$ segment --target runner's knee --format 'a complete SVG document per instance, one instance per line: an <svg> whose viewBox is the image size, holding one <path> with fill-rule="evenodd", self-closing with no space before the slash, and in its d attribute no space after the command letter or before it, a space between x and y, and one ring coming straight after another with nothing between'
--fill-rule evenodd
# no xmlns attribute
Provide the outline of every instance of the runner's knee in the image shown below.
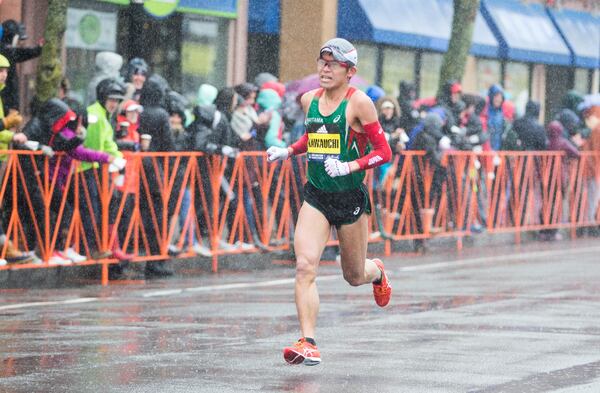
<svg viewBox="0 0 600 393"><path fill-rule="evenodd" d="M314 261L304 256L298 255L296 261L296 274L297 278L303 279L314 280L317 274L318 260Z"/></svg>

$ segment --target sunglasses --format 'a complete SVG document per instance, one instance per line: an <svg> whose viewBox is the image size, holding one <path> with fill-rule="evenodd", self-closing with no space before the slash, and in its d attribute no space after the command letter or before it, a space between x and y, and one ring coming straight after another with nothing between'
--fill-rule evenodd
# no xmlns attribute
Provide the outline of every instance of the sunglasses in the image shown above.
<svg viewBox="0 0 600 393"><path fill-rule="evenodd" d="M350 67L347 63L334 60L332 60L328 61L318 57L317 62L318 69L322 69L323 68L327 65L331 71L332 70L347 69Z"/></svg>

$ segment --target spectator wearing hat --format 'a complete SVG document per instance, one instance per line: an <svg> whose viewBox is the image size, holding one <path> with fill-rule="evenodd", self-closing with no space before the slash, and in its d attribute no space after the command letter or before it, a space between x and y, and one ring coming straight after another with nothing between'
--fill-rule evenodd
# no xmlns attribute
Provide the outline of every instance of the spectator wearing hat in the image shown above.
<svg viewBox="0 0 600 393"><path fill-rule="evenodd" d="M585 141L582 147L582 151L588 152L593 155L588 157L584 169L584 178L587 183L588 193L588 210L587 219L591 222L598 222L600 197L600 159L598 156L600 153L600 105L593 105L584 110L583 114L586 126L591 130L589 137ZM598 227L590 229L590 233L596 235L600 234Z"/></svg>
<svg viewBox="0 0 600 393"><path fill-rule="evenodd" d="M13 131L22 123L22 119L14 109L6 117L3 108L2 98L0 95L0 150L8 150L11 143L17 143L22 144L28 141L25 134ZM27 263L32 261L32 257L19 251L5 235L3 229L2 223L0 221L0 256L6 248L5 256L0 259L0 266L10 263ZM4 88L9 73L10 63L6 57L0 55L0 93ZM0 183L3 183L4 173L6 169L6 165L7 155L0 155ZM7 210L4 205L2 210Z"/></svg>
<svg viewBox="0 0 600 393"><path fill-rule="evenodd" d="M279 97L283 99L286 90L285 85L279 82L274 81L270 81L263 84L260 88L260 90L268 89L272 89L278 93Z"/></svg>
<svg viewBox="0 0 600 393"><path fill-rule="evenodd" d="M446 112L446 117L447 119L443 128L443 133L450 136L452 132L452 127L460 125L460 119L461 113L464 109L465 105L462 99L462 86L457 80L450 80L445 83L436 99L437 105L442 107Z"/></svg>
<svg viewBox="0 0 600 393"><path fill-rule="evenodd" d="M170 117L166 107L166 95L168 91L168 86L155 74L145 82L141 92L140 103L144 108L143 112L140 116L140 124L139 129L141 134L148 134L152 137L151 142L150 151L161 151L170 152L175 150L170 130Z"/></svg>
<svg viewBox="0 0 600 393"><path fill-rule="evenodd" d="M526 105L525 114L513 123L513 129L518 137L516 146L510 146L510 150L541 151L546 150L548 143L547 134L539 120L540 108L540 103L533 101L529 101Z"/></svg>
<svg viewBox="0 0 600 393"><path fill-rule="evenodd" d="M490 148L495 151L501 150L506 133L510 130L514 117L514 106L505 99L505 94L503 89L499 84L494 84L488 89L487 104L482 112L481 117L482 123L489 136Z"/></svg>
<svg viewBox="0 0 600 393"><path fill-rule="evenodd" d="M2 22L2 30L0 42L0 54L6 57L10 63L9 72L6 82L6 89L1 93L3 100L4 110L7 114L11 109L19 111L20 107L19 82L18 75L16 71L16 65L40 56L44 40L40 39L37 46L33 47L19 47L18 43L24 40L28 39L24 25L11 19Z"/></svg>
<svg viewBox="0 0 600 393"><path fill-rule="evenodd" d="M258 87L262 87L265 83L270 82L278 82L278 78L274 75L268 72L262 72L257 75L254 80L254 86Z"/></svg>
<svg viewBox="0 0 600 393"><path fill-rule="evenodd" d="M136 57L130 60L126 67L125 84L125 101L132 99L139 102L141 91L149 73L149 67L144 59Z"/></svg>
<svg viewBox="0 0 600 393"><path fill-rule="evenodd" d="M140 104L133 100L125 100L121 106L122 108L117 117L117 129L115 133L116 141L119 151L123 153L125 158L129 161L125 169L125 175L123 185L118 188L121 192L129 196L133 196L138 192L139 170L135 160L130 160L131 154L140 150L140 135L138 131L139 125L139 115L143 112L143 108Z"/></svg>
<svg viewBox="0 0 600 393"><path fill-rule="evenodd" d="M561 179L560 183L561 193L556 192L551 194L549 203L553 206L563 206L563 199L558 200L558 196L568 195L568 174L570 166L570 161L580 158L580 153L576 147L569 141L565 135L566 132L562 123L556 119L548 124L546 129L548 138L547 150L565 152L564 156L560 158L562 162L559 175ZM546 241L562 240L562 236L556 228L540 230L538 239ZM549 223L552 224L559 220L562 210L550 209ZM550 166L550 172L551 179L554 176L552 172L556 170L555 166ZM541 223L545 224L543 215L540 214ZM556 214L560 214L557 219Z"/></svg>
<svg viewBox="0 0 600 393"><path fill-rule="evenodd" d="M416 88L413 82L407 81L401 81L399 84L399 90L398 101L400 108L400 126L409 132L419 122L420 115L417 109L413 107L413 105L416 99Z"/></svg>
<svg viewBox="0 0 600 393"><path fill-rule="evenodd" d="M14 109L10 109L7 114L4 110L3 100L0 95L0 150L8 150L9 145L13 142L21 144L25 143L28 140L24 133L16 132L17 128L22 124L23 120L22 116ZM11 64L5 56L0 55L0 93L4 91L6 87L6 82L10 73L10 68ZM7 158L6 155L0 155L0 163L3 165ZM4 173L4 167L1 172Z"/></svg>
<svg viewBox="0 0 600 393"><path fill-rule="evenodd" d="M372 85L367 88L365 92L370 99L375 103L381 98L385 96L385 92L383 88L379 86L375 85Z"/></svg>
<svg viewBox="0 0 600 393"><path fill-rule="evenodd" d="M115 79L109 78L100 81L96 87L95 95L98 100L87 108L88 126L84 142L84 146L89 149L106 153L115 158L120 158L118 162L124 164L123 156L115 140L115 133L110 121L111 117L117 110L120 103L124 97L124 86ZM100 246L95 237L95 228L100 228L101 222L99 192L96 181L96 177L92 169L99 168L98 163L82 162L80 168L84 175L85 182L90 196L91 206L93 214L88 220L83 219L89 242L97 252L93 255L94 259L106 258L112 255L121 260L130 259L116 248L111 252L107 250L100 250ZM82 197L82 205L87 204Z"/></svg>
<svg viewBox="0 0 600 393"><path fill-rule="evenodd" d="M270 113L271 119L269 122L264 138L264 144L266 148L273 146L282 147L286 147L287 145L283 139L283 131L284 127L283 120L279 112L282 102L281 98L275 90L269 89L265 89L260 91L257 99L257 103L259 107L259 113Z"/></svg>
<svg viewBox="0 0 600 393"><path fill-rule="evenodd" d="M74 187L74 181L69 182L72 166L72 160L94 163L110 163L115 161L116 157L103 152L97 151L84 147L81 143L80 136L76 134L79 124L77 114L62 101L57 98L52 98L42 105L39 115L42 136L40 142L56 151L65 151L65 156L51 156L49 173L51 179L56 172L56 184L60 192L54 192L51 206L55 213L59 214L64 194L68 193L69 198L65 199L66 206L63 210L63 216L60 223L59 237L56 244L56 249L50 257L49 264L63 264L84 262L87 258L81 255L70 245L65 243L67 233L74 208L73 196L75 192L67 190L67 186Z"/></svg>
<svg viewBox="0 0 600 393"><path fill-rule="evenodd" d="M390 96L383 96L376 103L379 115L379 121L384 131L387 135L389 143L393 153L399 152L405 149L405 145L407 138L405 131L401 126L401 111L400 106L395 98Z"/></svg>
<svg viewBox="0 0 600 393"><path fill-rule="evenodd" d="M95 59L95 73L94 75L88 84L87 93L85 102L86 106L92 104L98 100L98 98L96 94L98 90L97 87L102 80L108 79L112 79L117 82L123 82L120 74L120 70L123 64L123 60L122 56L116 53L108 51L97 52Z"/></svg>
<svg viewBox="0 0 600 393"><path fill-rule="evenodd" d="M582 123L578 115L573 111L569 109L563 109L556 115L555 119L561 123L564 128L564 136L569 139L581 132Z"/></svg>
<svg viewBox="0 0 600 393"><path fill-rule="evenodd" d="M168 85L157 74L153 74L144 84L140 97L140 103L145 108L140 117L139 133L146 136L150 141L147 152L173 152L175 148L170 129L170 116L165 108ZM140 208L144 211L154 211L158 226L156 228L151 214L144 214L142 218L144 229L148 238L148 244L152 255L158 255L162 253L158 230L163 224L163 203L161 191L161 179L164 169L163 165L164 161L153 157L144 157L142 161L143 170L147 178L148 185L140 184ZM146 262L145 271L146 278L169 276L173 274L164 261Z"/></svg>
<svg viewBox="0 0 600 393"><path fill-rule="evenodd" d="M97 100L94 104L90 105L87 109L88 120L90 123L88 127L84 145L93 150L105 152L112 156L121 158L122 156L115 141L113 128L110 121L111 116L117 111L119 105L124 98L124 88L122 84L113 78L108 78L101 81L97 86L96 92ZM82 165L82 170L85 171L93 167L99 167L96 165L87 164L89 165ZM89 120L93 118L95 122Z"/></svg>
<svg viewBox="0 0 600 393"><path fill-rule="evenodd" d="M208 84L203 84L198 88L197 101L197 105L213 105L218 94L218 90L215 86Z"/></svg>
<svg viewBox="0 0 600 393"><path fill-rule="evenodd" d="M118 128L116 131L116 138L119 151L130 151L132 152L139 151L139 146L140 138L138 130L139 126L139 119L140 115L143 111L143 106L136 101L131 99L123 101L121 108L117 117L117 122Z"/></svg>

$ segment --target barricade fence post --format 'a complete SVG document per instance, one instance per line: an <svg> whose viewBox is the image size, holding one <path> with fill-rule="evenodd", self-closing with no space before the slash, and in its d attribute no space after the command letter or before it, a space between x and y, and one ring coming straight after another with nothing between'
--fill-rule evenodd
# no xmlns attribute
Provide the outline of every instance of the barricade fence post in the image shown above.
<svg viewBox="0 0 600 393"><path fill-rule="evenodd" d="M210 252L211 270L217 272L219 255L289 249L306 179L306 161L303 156L279 163L267 163L263 152L242 152L235 158L193 152L177 153L127 153L126 188L120 188L105 165L82 172L79 163L73 161L66 177L61 180L53 169L63 160L63 152L50 159L37 152L7 151L2 166L0 185L1 226L6 239L0 250L0 258L6 258L9 245L25 251L36 251L44 263L6 264L0 270L51 267L49 261L58 247L71 247L88 258L84 264L101 264L101 284L107 285L109 265L118 262L112 257L94 259L94 251L106 251L118 246L135 254L134 262L167 260L172 244L182 250L182 257L194 256L193 246L206 244ZM524 232L568 229L571 236L600 225L600 157L598 153L582 152L579 159L568 159L562 152L445 152L439 167L422 152L407 151L395 156L387 173L368 171L365 181L372 203L373 213L369 219L369 242L384 242L384 253L390 256L393 243L401 241L420 241L437 237L454 237L460 250L464 236L473 236L479 227L491 233L513 233L518 244ZM337 245L336 238L327 244Z"/></svg>

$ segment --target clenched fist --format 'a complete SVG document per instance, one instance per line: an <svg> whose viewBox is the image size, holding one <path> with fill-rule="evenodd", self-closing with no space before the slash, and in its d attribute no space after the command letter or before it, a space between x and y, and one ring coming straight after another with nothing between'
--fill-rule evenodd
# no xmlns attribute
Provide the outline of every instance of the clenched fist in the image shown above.
<svg viewBox="0 0 600 393"><path fill-rule="evenodd" d="M330 177L335 177L348 175L350 172L350 168L348 162L342 162L337 159L332 158L328 158L324 164L326 173L327 172Z"/></svg>

